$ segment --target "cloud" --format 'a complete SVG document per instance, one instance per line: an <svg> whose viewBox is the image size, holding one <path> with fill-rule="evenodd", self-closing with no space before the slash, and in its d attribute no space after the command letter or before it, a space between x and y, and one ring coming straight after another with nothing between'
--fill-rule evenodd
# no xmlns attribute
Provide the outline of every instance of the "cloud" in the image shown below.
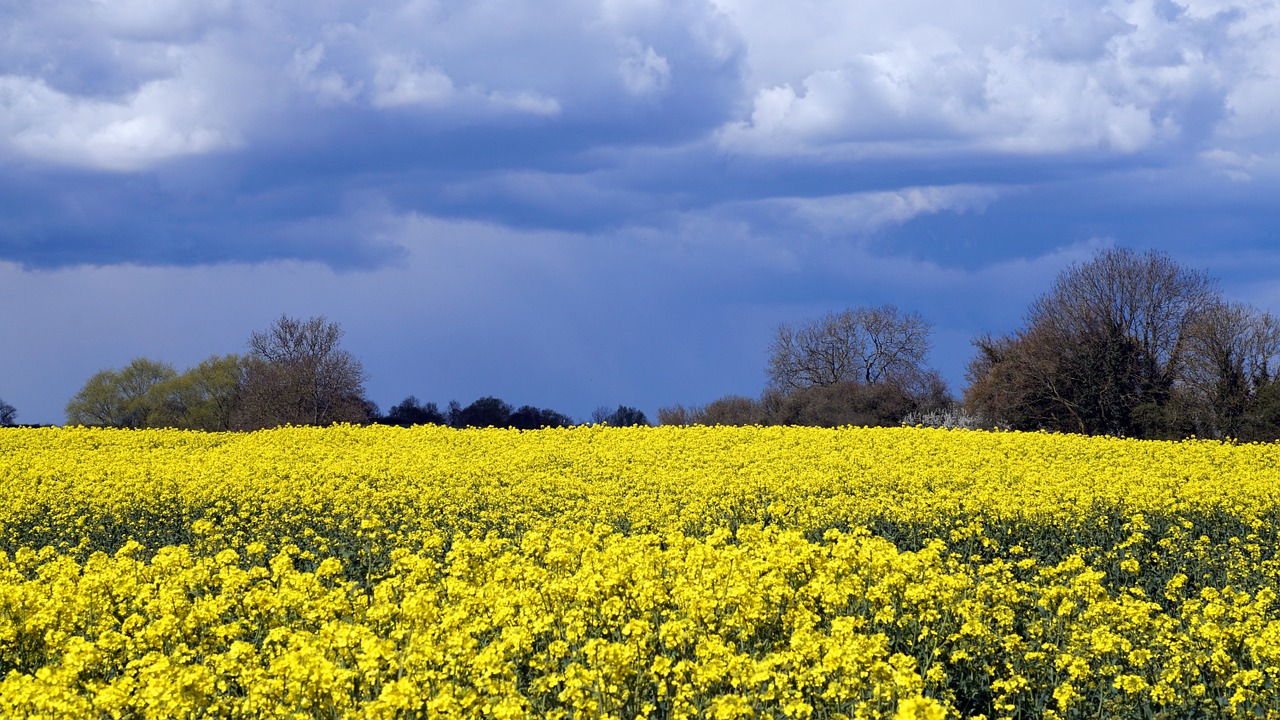
<svg viewBox="0 0 1280 720"><path fill-rule="evenodd" d="M977 27L937 8L934 3L916 3L872 12L865 22L871 28L897 27L878 39L861 29L840 46L827 40L848 33L851 23L838 20L821 29L802 20L781 20L783 30L757 23L767 13L752 0L723 0L730 14L742 20L753 56L777 57L776 44L804 31L814 35L799 53L807 65L791 62L782 74L753 64L758 82L748 116L725 124L720 133L721 146L732 152L819 156L843 160L872 156L933 156L975 153L1054 155L1081 153L1108 156L1156 152L1195 152L1219 127L1231 102L1245 107L1253 76L1276 51L1264 34L1275 29L1274 21L1262 20L1275 12L1256 2L1219 12L1193 7L1179 12L1151 2L1072 3L1065 14L1038 16L1031 10L993 2L983 16L1007 16L1010 22Z"/></svg>
<svg viewBox="0 0 1280 720"><path fill-rule="evenodd" d="M408 213L605 236L633 228L681 243L688 228L723 222L764 244L797 235L907 249L914 242L951 261L966 247L1009 246L980 236L1039 212L1059 219L1041 232L1060 245L1168 222L1116 220L1121 203L1139 196L1172 201L1239 194L1233 222L1261 228L1280 149L1270 113L1278 92L1277 10L1259 0L1172 3L1168 0L1073 0L1050 7L1007 0L987 0L980 9L921 0L879 5L820 0L794 6L761 0L571 0L551 6L526 0L481 0L460 5L421 0L252 3L218 0L209 3L53 0L13 7L10 40L0 51L0 200L13 210L0 234L0 256L37 268L73 262L191 264L317 260L344 269L399 263L405 254L378 218Z"/></svg>
<svg viewBox="0 0 1280 720"><path fill-rule="evenodd" d="M901 225L923 215L950 212L956 213L979 212L1001 195L1003 189L992 187L960 185L912 187L897 190L811 198L791 198L772 201L787 207L796 218L828 235L847 235L869 234L887 227Z"/></svg>
<svg viewBox="0 0 1280 720"><path fill-rule="evenodd" d="M209 99L189 92L176 80L154 80L117 102L70 96L53 89L39 79L5 76L0 78L0 132L6 137L8 154L102 170L121 171L138 170L172 158L203 154L238 147L242 141L236 129L218 121Z"/></svg>
<svg viewBox="0 0 1280 720"><path fill-rule="evenodd" d="M638 41L632 39L633 52L621 62L619 69L624 85L629 92L638 96L650 95L664 91L671 80L670 65L666 58L656 53L650 45L642 47Z"/></svg>
<svg viewBox="0 0 1280 720"><path fill-rule="evenodd" d="M510 132L509 116L543 119L566 115L576 126L606 125L628 117L630 99L667 95L668 104L645 111L697 117L724 107L733 81L731 28L706 5L673 2L619 3L578 0L550 10L540 3L489 0L453 7L415 0L380 0L371 4L290 2L268 7L223 0L196 5L176 1L95 0L86 11L71 0L54 0L14 11L12 41L0 51L4 122L0 124L0 143L13 157L114 172L144 172L174 158L235 151L265 140L282 141L279 127L378 124L380 115L413 110L429 113L432 122L418 133L493 123L497 132Z"/></svg>
<svg viewBox="0 0 1280 720"><path fill-rule="evenodd" d="M243 18L239 0L208 0L197 4L179 0L90 0L87 10L90 18L111 36L131 40L168 42L194 39L218 27L232 26Z"/></svg>

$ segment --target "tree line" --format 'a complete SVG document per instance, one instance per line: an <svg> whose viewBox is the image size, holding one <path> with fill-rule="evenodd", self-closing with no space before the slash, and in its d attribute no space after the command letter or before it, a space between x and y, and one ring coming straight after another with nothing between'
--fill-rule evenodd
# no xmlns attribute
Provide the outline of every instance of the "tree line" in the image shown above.
<svg viewBox="0 0 1280 720"><path fill-rule="evenodd" d="M900 423L1037 430L1155 439L1206 438L1271 441L1280 437L1280 321L1266 310L1225 300L1213 279L1158 252L1112 247L1061 272L1049 290L1034 301L1026 313L1023 326L1006 335L983 334L973 340L975 354L968 363L962 399L950 398L937 372L924 366L932 327L918 315L889 307L848 309L805 324L779 326L770 347L769 384L759 398L729 396L700 407L673 406L657 413L663 423L738 424L895 425Z"/></svg>
<svg viewBox="0 0 1280 720"><path fill-rule="evenodd" d="M891 306L849 308L805 323L779 325L769 347L766 386L758 397L730 395L701 406L676 405L658 409L660 424L935 425L1040 430L1146 438L1200 437L1266 441L1280 438L1280 323L1270 312L1224 299L1214 280L1160 252L1112 247L1068 268L1028 308L1021 327L1007 333L976 336L961 398L953 397L938 372L926 365L933 327L921 315ZM168 364L144 358L94 375L65 407L68 423L120 427L171 427L210 430L249 430L286 424L325 425L338 422L523 428L562 427L576 424L571 417L547 408L512 406L496 397L483 397L465 406L455 401L442 408L411 395L384 414L365 395L363 365L340 345L342 328L320 316L303 320L282 316L268 329L250 335L247 354L214 356L181 373ZM650 424L643 411L623 405L596 409L589 422L616 425ZM17 410L0 400L0 424L14 424Z"/></svg>
<svg viewBox="0 0 1280 720"><path fill-rule="evenodd" d="M129 428L163 427L212 431L245 431L285 425L329 425L337 423L410 425L437 424L459 427L509 427L527 429L571 426L575 420L554 410L527 405L516 408L495 397L481 397L465 407L454 400L443 411L434 403L423 403L411 395L384 414L365 394L366 374L360 361L341 347L342 327L321 316L303 319L282 315L268 329L250 334L245 355L215 355L180 373L169 363L138 357L122 368L104 370L93 375L65 406L67 424ZM643 412L627 406L597 409L591 421L616 425L649 424ZM7 405L0 406L0 420L12 425L17 412Z"/></svg>

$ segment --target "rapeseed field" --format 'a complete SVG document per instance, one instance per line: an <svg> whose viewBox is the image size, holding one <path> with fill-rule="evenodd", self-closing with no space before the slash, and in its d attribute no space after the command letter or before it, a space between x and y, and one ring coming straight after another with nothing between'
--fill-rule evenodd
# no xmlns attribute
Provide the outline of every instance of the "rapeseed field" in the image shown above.
<svg viewBox="0 0 1280 720"><path fill-rule="evenodd" d="M896 429L745 427L580 428L536 431L336 426L225 434L156 430L0 429L0 717L665 718L1280 718L1280 445L1142 441L1042 434Z"/></svg>

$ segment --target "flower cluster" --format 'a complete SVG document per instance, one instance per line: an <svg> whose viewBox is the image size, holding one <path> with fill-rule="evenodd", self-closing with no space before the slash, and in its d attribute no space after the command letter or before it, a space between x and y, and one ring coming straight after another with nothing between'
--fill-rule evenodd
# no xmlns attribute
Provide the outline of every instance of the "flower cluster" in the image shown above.
<svg viewBox="0 0 1280 720"><path fill-rule="evenodd" d="M580 428L534 432L338 426L240 434L82 429L0 429L0 716L597 717L979 718L1280 717L1280 517L1280 447L911 428Z"/></svg>

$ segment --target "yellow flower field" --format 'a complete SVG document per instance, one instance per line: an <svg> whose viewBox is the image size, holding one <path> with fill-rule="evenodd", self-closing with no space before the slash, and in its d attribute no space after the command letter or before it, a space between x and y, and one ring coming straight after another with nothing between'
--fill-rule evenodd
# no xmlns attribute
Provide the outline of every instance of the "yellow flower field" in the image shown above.
<svg viewBox="0 0 1280 720"><path fill-rule="evenodd" d="M232 434L84 429L0 429L0 717L991 718L1280 718L1280 445L1145 442L1072 436L918 429L716 428L579 428L536 432L340 426Z"/></svg>

